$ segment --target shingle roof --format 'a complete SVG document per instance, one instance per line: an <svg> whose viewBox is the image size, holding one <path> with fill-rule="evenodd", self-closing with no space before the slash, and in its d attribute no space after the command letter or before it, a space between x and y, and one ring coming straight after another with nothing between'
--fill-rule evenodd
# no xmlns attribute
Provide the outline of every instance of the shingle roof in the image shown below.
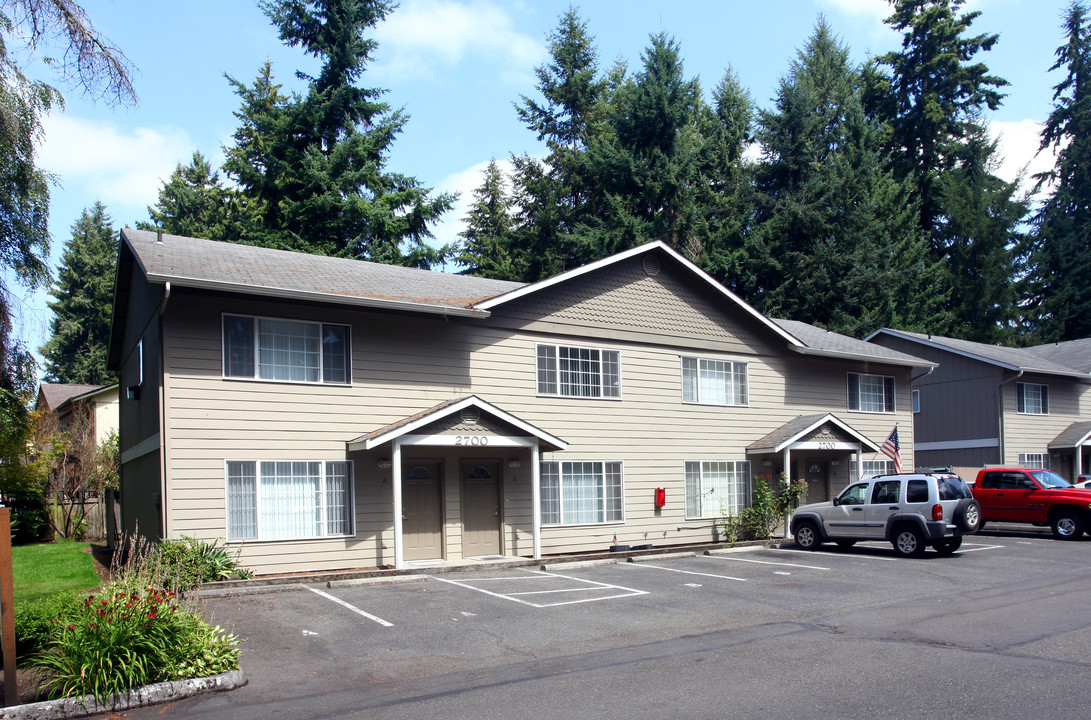
<svg viewBox="0 0 1091 720"><path fill-rule="evenodd" d="M898 365L907 365L915 367L934 367L935 363L904 353L810 325L799 321L774 319L774 322L802 342L808 348L817 352L803 354L821 354L837 357L849 357L867 359Z"/></svg>
<svg viewBox="0 0 1091 720"><path fill-rule="evenodd" d="M1057 364L1085 373L1091 374L1091 338L1041 345L1026 348L1025 352Z"/></svg>
<svg viewBox="0 0 1091 720"><path fill-rule="evenodd" d="M881 333L916 341L926 345L942 348L992 364L1002 365L1011 369L1027 372L1071 376L1086 376L1088 371L1058 361L1062 359L1070 360L1077 350L1061 352L1047 349L1056 346L1038 346L1038 348L1013 348L927 334L885 328L872 335Z"/></svg>
<svg viewBox="0 0 1091 720"><path fill-rule="evenodd" d="M758 453L778 451L786 444L798 440L803 435L825 423L832 423L850 436L854 437L871 451L878 451L879 447L865 436L830 413L815 414L798 416L782 425L765 436L750 444L747 448L747 453Z"/></svg>
<svg viewBox="0 0 1091 720"><path fill-rule="evenodd" d="M38 404L44 399L46 406L45 410L54 411L66 402L81 395L101 389L107 386L99 385L71 384L57 383L42 383L39 388L40 392Z"/></svg>
<svg viewBox="0 0 1091 720"><path fill-rule="evenodd" d="M1077 444L1086 440L1091 433L1091 421L1074 422L1047 445L1049 450L1070 449L1075 448Z"/></svg>
<svg viewBox="0 0 1091 720"><path fill-rule="evenodd" d="M476 302L520 288L524 284L341 258L337 258L231 243L164 234L160 243L155 232L123 229L121 238L128 243L150 281L263 294L300 295L329 302L421 306L469 310Z"/></svg>

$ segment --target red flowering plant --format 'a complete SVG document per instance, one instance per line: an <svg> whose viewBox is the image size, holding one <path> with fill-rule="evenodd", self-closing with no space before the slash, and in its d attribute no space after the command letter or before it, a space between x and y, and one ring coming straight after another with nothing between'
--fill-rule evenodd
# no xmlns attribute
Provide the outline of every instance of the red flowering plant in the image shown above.
<svg viewBox="0 0 1091 720"><path fill-rule="evenodd" d="M138 573L135 577L123 578L108 585L98 593L89 595L73 609L58 615L52 640L43 651L31 658L29 663L45 672L45 693L53 697L92 695L103 701L111 695L154 682L212 675L238 668L237 638L211 626L192 608L172 592L138 581L147 580Z"/></svg>

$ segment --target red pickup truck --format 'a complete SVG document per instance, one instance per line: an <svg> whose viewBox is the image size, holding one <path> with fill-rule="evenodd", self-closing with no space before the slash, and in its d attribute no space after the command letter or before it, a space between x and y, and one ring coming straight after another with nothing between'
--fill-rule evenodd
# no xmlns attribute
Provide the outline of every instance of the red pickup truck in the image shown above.
<svg viewBox="0 0 1091 720"><path fill-rule="evenodd" d="M981 505L982 529L986 522L1011 522L1050 526L1055 537L1061 539L1076 540L1086 531L1091 536L1091 490L1076 488L1055 473L1042 469L1010 467L980 469L972 490L973 497Z"/></svg>

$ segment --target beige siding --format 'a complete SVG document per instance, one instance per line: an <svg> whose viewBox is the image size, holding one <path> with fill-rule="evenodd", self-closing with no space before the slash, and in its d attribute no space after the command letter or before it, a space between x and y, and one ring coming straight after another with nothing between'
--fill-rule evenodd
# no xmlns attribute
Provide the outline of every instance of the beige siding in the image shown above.
<svg viewBox="0 0 1091 720"><path fill-rule="evenodd" d="M1017 465L1019 453L1046 453L1048 444L1072 423L1080 420L1081 397L1086 393L1087 387L1070 379L1053 376L1039 376L1026 374L1017 381L1045 385L1049 388L1048 415L1019 414L1017 410L1017 398L1016 381L1003 386L1004 427L1004 452L1003 463ZM1057 468L1066 476L1071 476L1071 469L1062 462ZM1065 459L1059 454L1052 457L1053 465Z"/></svg>
<svg viewBox="0 0 1091 720"><path fill-rule="evenodd" d="M171 491L167 514L168 534L222 539L225 534L225 461L267 459L344 460L347 441L452 398L475 395L569 443L568 451L543 454L543 459L621 461L624 467L625 522L614 524L543 528L542 551L546 554L606 548L615 534L621 544L665 544L713 540L709 520L685 520L683 467L686 460L746 460L746 446L798 415L831 411L878 445L899 421L906 467L912 467L912 425L907 370L806 358L787 353L784 341L741 311L693 289L666 273L650 279L635 267L618 279L587 278L587 285L545 304L531 303L483 321L375 313L334 307L268 303L175 290L165 319L168 471ZM346 387L226 380L221 375L220 312L230 312L346 323L352 327L352 386ZM391 469L378 469L376 461L390 450L348 454L355 465L356 536L294 542L248 542L241 545L243 563L262 573L384 565L393 562ZM460 457L521 459L519 469L503 465L503 551L516 556L532 552L530 452L485 450L458 453L454 448L406 448L407 458L442 460L447 477L444 499L447 558L461 558ZM537 397L534 346L541 341L620 350L623 388L621 400ZM749 407L693 405L681 402L681 354L694 354L748 362ZM897 414L849 413L846 408L846 374L849 370L897 377ZM653 505L653 490L667 487L667 506L658 512ZM848 481L846 461L833 468L834 484Z"/></svg>

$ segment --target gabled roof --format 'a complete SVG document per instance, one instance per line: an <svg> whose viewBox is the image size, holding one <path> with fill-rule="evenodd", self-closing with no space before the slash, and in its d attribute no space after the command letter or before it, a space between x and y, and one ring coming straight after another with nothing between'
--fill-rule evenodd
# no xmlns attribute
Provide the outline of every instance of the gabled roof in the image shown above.
<svg viewBox="0 0 1091 720"><path fill-rule="evenodd" d="M870 342L881 334L917 343L923 346L941 350L1002 368L1009 371L1055 375L1091 380L1089 373L1076 367L1058 362L1065 355L1070 357L1067 352L1053 354L1042 345L1035 348L1015 348L999 346L927 334L884 328L871 334L866 340Z"/></svg>
<svg viewBox="0 0 1091 720"><path fill-rule="evenodd" d="M774 322L800 340L803 347L791 349L801 354L850 359L866 359L893 365L928 368L937 367L936 363L916 357L872 343L867 342L797 321L776 319Z"/></svg>
<svg viewBox="0 0 1091 720"><path fill-rule="evenodd" d="M348 441L348 450L369 450L413 432L441 419L463 411L468 408L475 408L513 426L528 436L535 437L549 450L567 450L566 442L526 422L475 396L449 400Z"/></svg>
<svg viewBox="0 0 1091 720"><path fill-rule="evenodd" d="M1091 437L1091 422L1087 421L1073 423L1063 431L1046 446L1050 450L1073 449L1086 443Z"/></svg>
<svg viewBox="0 0 1091 720"><path fill-rule="evenodd" d="M756 441L747 447L747 452L751 454L769 452L778 453L795 443L800 441L827 423L834 425L869 449L873 452L878 452L881 448L866 437L830 413L800 416L786 423L764 437Z"/></svg>
<svg viewBox="0 0 1091 720"><path fill-rule="evenodd" d="M1070 341L1040 345L1025 348L1025 352L1057 364L1068 367L1080 372L1091 374L1091 337Z"/></svg>
<svg viewBox="0 0 1091 720"><path fill-rule="evenodd" d="M136 261L150 282L268 296L456 315L483 315L474 306L481 301L523 286L518 283L376 263L346 258L338 258L165 234L160 237L154 232L123 229L120 240L131 249Z"/></svg>
<svg viewBox="0 0 1091 720"><path fill-rule="evenodd" d="M70 401L87 395L91 395L108 388L116 387L116 384L111 386L79 384L55 383L42 383L39 388L39 393L35 408L41 409L44 401L44 409L48 411L55 411Z"/></svg>

